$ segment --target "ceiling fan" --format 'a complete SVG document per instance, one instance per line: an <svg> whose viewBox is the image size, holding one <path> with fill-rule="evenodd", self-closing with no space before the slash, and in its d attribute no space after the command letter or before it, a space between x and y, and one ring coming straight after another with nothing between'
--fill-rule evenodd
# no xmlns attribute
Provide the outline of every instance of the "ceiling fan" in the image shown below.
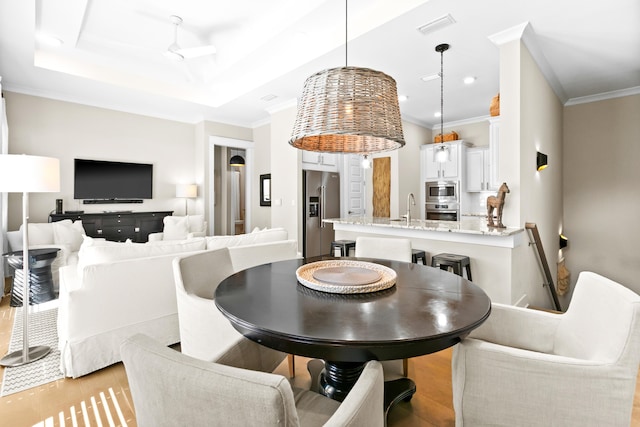
<svg viewBox="0 0 640 427"><path fill-rule="evenodd" d="M206 45L188 48L181 48L178 42L178 28L182 23L183 21L181 17L171 14L170 19L174 27L174 39L173 43L169 45L167 49L164 53L165 57L175 61L182 61L185 59L189 59L209 55L216 53L216 47L213 45Z"/></svg>

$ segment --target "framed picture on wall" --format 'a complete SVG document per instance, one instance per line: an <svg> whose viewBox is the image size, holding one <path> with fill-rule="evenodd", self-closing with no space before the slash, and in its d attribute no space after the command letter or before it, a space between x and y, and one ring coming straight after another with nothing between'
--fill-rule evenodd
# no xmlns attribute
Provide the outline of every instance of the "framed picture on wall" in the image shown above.
<svg viewBox="0 0 640 427"><path fill-rule="evenodd" d="M271 206L271 174L261 174L260 177L260 206Z"/></svg>

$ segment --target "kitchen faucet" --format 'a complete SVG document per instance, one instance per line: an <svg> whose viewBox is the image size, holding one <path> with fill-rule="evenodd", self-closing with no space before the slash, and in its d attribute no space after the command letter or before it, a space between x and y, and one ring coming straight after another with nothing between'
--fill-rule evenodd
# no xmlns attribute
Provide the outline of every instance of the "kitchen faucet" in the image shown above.
<svg viewBox="0 0 640 427"><path fill-rule="evenodd" d="M411 205L415 205L415 199L413 193L409 193L407 197L407 214L406 212L407 225L410 225L411 219Z"/></svg>

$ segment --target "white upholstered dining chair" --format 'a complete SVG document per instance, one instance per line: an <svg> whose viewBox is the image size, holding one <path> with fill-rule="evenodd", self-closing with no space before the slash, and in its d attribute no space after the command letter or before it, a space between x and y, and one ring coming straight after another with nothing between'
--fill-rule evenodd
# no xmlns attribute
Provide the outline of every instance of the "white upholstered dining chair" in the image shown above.
<svg viewBox="0 0 640 427"><path fill-rule="evenodd" d="M374 258L407 262L412 262L412 249L410 239L373 237L359 236L356 240L355 257Z"/></svg>
<svg viewBox="0 0 640 427"><path fill-rule="evenodd" d="M358 236L356 240L355 256L363 258L373 258L391 260L405 262L412 262L412 248L410 239L379 237L374 237ZM387 361L383 363L386 375L390 378L395 373L401 373L405 378L408 374L408 359L403 359L401 367L398 366L400 361Z"/></svg>
<svg viewBox="0 0 640 427"><path fill-rule="evenodd" d="M502 426L524 425L531 426L629 426L640 359L640 296L622 285L592 272L582 272L578 278L569 308L565 313L559 314L493 303L490 318L453 349L452 368L453 403L458 427L483 425Z"/></svg>
<svg viewBox="0 0 640 427"><path fill-rule="evenodd" d="M215 305L214 294L219 282L241 269L264 263L293 258L297 257L297 245L295 241L289 240L241 247L224 248L192 254L177 258L173 261L174 281L175 281L181 346L181 351L185 354L206 361L218 360L229 348L236 346L243 340L242 347L256 347L255 354L260 355L250 369L272 372L278 365L285 355L244 338L228 321ZM289 356L289 373L293 376L293 356ZM234 365L233 361L227 360L227 364ZM243 357L240 352L237 357Z"/></svg>
<svg viewBox="0 0 640 427"><path fill-rule="evenodd" d="M312 391L293 388L283 376L264 372L259 372L196 359L164 346L148 337L140 334L126 339L120 349L131 392L137 423L141 427L157 427L181 425L194 427L205 426L275 426L380 427L384 425L383 403L384 389L382 367L378 361L368 362L357 381L342 403L333 400Z"/></svg>

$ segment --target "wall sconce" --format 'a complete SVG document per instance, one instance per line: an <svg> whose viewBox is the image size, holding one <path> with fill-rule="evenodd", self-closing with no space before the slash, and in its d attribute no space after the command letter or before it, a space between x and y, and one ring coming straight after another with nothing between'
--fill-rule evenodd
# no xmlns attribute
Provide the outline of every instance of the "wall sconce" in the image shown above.
<svg viewBox="0 0 640 427"><path fill-rule="evenodd" d="M548 157L545 153L537 152L536 161L537 167L537 171L540 171L544 169L548 166Z"/></svg>
<svg viewBox="0 0 640 427"><path fill-rule="evenodd" d="M568 246L568 239L565 235L561 234L559 236L559 248L562 249Z"/></svg>

